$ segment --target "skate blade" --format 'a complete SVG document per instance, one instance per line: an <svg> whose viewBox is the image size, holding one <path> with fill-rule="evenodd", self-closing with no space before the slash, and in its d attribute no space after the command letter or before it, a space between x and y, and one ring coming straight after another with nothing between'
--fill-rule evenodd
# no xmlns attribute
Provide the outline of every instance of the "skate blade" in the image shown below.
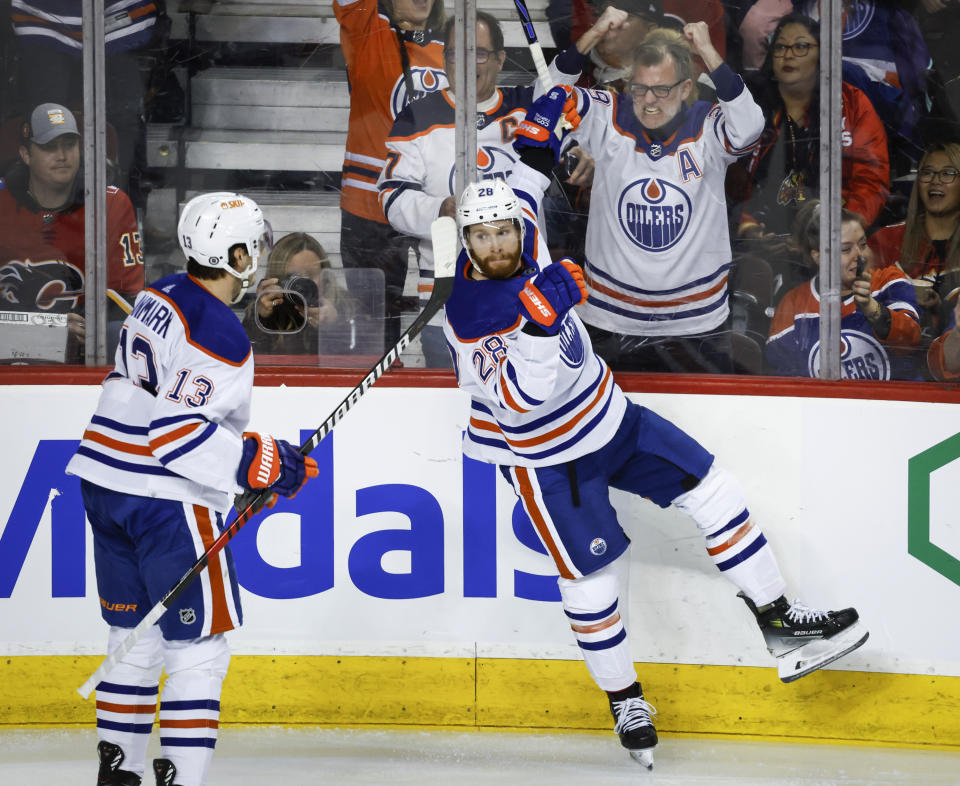
<svg viewBox="0 0 960 786"><path fill-rule="evenodd" d="M654 762L653 755L653 748L643 749L629 750L630 757L647 769L652 771Z"/></svg>
<svg viewBox="0 0 960 786"><path fill-rule="evenodd" d="M809 674L833 662L860 647L868 640L869 632L858 622L830 639L822 639L816 640L778 658L778 676L785 683L789 683Z"/></svg>

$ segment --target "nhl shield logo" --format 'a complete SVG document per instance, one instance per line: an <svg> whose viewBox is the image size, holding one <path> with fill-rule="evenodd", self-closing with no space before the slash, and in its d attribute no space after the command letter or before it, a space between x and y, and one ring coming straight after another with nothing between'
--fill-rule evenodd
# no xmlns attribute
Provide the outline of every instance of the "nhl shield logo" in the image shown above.
<svg viewBox="0 0 960 786"><path fill-rule="evenodd" d="M193 608L184 608L179 610L179 615L181 623L188 625L192 625L196 620L196 615Z"/></svg>
<svg viewBox="0 0 960 786"><path fill-rule="evenodd" d="M603 555L607 549L607 545L604 539L600 538L596 538L591 541L589 548L592 554L599 556Z"/></svg>

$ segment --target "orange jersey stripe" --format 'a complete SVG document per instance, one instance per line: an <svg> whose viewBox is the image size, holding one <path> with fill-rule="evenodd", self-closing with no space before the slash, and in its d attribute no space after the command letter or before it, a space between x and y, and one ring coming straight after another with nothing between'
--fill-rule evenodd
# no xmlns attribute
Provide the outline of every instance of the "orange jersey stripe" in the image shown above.
<svg viewBox="0 0 960 786"><path fill-rule="evenodd" d="M645 307L673 307L693 303L707 298L722 290L727 284L727 275L723 276L720 281L707 290L686 296L670 300L645 300L620 293L604 285L585 272L584 279L590 288L617 300L636 306Z"/></svg>
<svg viewBox="0 0 960 786"><path fill-rule="evenodd" d="M721 553L730 548L740 541L753 527L753 522L749 520L735 531L729 539L720 545L707 549L708 554L712 556Z"/></svg>
<svg viewBox="0 0 960 786"><path fill-rule="evenodd" d="M174 430L162 436L150 440L150 446L153 451L190 433L200 427L200 422L189 423Z"/></svg>
<svg viewBox="0 0 960 786"><path fill-rule="evenodd" d="M575 579L574 575L569 571L560 555L558 548L536 503L535 497L527 468L521 467L514 467L521 491L521 495L526 502L526 509L540 536L553 558L561 576L568 579Z"/></svg>
<svg viewBox="0 0 960 786"><path fill-rule="evenodd" d="M160 728L210 728L217 729L219 726L219 721L216 719L200 719L174 720L160 717L159 724Z"/></svg>
<svg viewBox="0 0 960 786"><path fill-rule="evenodd" d="M512 447L523 448L537 446L554 439L570 431L593 410L595 406L603 397L607 389L611 376L611 368L607 367L603 380L594 398L587 407L561 425L551 431L539 436L523 440L513 440L504 433L504 438Z"/></svg>
<svg viewBox="0 0 960 786"><path fill-rule="evenodd" d="M523 413L529 412L530 410L521 406L514 398L509 389L505 376L501 372L501 382L500 386L503 393L503 397L506 404L512 409L518 412ZM505 363L506 358L501 358L500 363L501 367Z"/></svg>
<svg viewBox="0 0 960 786"><path fill-rule="evenodd" d="M136 714L154 714L157 708L156 701L152 704L132 705L112 703L98 700L96 703L96 709L117 713Z"/></svg>
<svg viewBox="0 0 960 786"><path fill-rule="evenodd" d="M83 439L91 441L119 451L135 455L152 456L153 454L149 446L130 443L121 441L91 430L86 430L83 435Z"/></svg>
<svg viewBox="0 0 960 786"><path fill-rule="evenodd" d="M220 563L220 553L210 556L207 572L210 580L211 590L211 624L210 635L232 630L234 626L229 614L225 594L225 590ZM208 550L215 540L214 528L207 508L195 505L193 507L204 549Z"/></svg>
<svg viewBox="0 0 960 786"><path fill-rule="evenodd" d="M571 628L576 632L586 634L598 632L613 626L622 619L617 611L613 616L601 622L589 625L577 625L571 624Z"/></svg>

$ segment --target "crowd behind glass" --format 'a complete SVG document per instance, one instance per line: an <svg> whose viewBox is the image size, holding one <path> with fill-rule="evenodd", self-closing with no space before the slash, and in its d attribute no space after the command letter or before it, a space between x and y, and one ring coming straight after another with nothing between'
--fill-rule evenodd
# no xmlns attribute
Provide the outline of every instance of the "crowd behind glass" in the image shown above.
<svg viewBox="0 0 960 786"><path fill-rule="evenodd" d="M429 221L453 213L452 180L441 151L452 150L452 118L429 129L420 152L410 143L425 112L441 112L454 103L452 15L436 0L425 7L410 0L332 2L328 14L340 24L340 43L199 42L170 28L177 4L108 2L106 59L108 172L106 261L108 342L144 285L180 266L172 214L195 192L216 190L245 192L257 197L274 229L254 287L237 307L260 363L337 367L366 367L395 341L433 289ZM597 135L583 134L558 166L541 221L552 252L584 262L593 296L581 313L600 353L617 370L819 376L819 117L820 33L817 0L552 0L543 7L553 39L546 51L579 64L579 87L623 94L650 135L652 159L674 138L656 133L655 111L676 102L662 125L669 133L696 101L722 101L725 90L708 56L671 56L671 71L633 61L640 46L682 47L684 23L706 22L711 48L745 82L763 117L758 140L737 153L725 171L720 228L668 207L656 176L644 181L636 210L650 209L652 241L636 229L634 252L650 268L684 231L730 249L725 259L696 292L619 273L614 283L597 250L624 217L589 209L597 178L606 177ZM843 378L947 381L960 378L960 336L953 335L960 308L960 58L951 44L960 27L960 4L940 1L847 0L843 6L842 126L829 131L842 152L841 248L839 257ZM79 15L64 18L61 0L12 1L0 37L5 78L0 89L0 363L83 363L84 207L81 145L83 93ZM338 171L157 167L146 155L151 127L182 137L196 120L190 84L221 66L296 70L350 84L349 112L342 112L345 156ZM503 29L516 21L482 12L477 23L478 172L495 174L517 114L531 101L534 77L525 48L505 44ZM327 195L340 237L284 225L271 218L271 196ZM450 367L438 322L398 365ZM714 313L689 329L665 330L663 320L700 312ZM607 316L632 309L634 320L625 328ZM637 80L640 73L661 73L678 80Z"/></svg>

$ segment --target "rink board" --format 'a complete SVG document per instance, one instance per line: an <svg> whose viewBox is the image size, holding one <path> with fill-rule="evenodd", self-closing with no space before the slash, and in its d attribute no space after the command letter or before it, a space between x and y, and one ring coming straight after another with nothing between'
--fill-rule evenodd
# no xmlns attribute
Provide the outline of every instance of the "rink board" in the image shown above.
<svg viewBox="0 0 960 786"><path fill-rule="evenodd" d="M230 636L234 659L224 696L224 722L375 723L606 728L607 707L588 678L558 602L551 560L537 550L511 491L491 467L463 459L459 447L467 400L455 389L374 388L316 452L322 474L293 501L246 527L234 541L247 624ZM631 397L687 428L742 480L753 516L769 536L794 595L815 606L856 605L872 634L868 643L834 670L785 686L778 682L758 632L728 582L717 575L692 521L620 494L613 498L632 543L625 615L634 659L665 730L953 744L960 740L960 633L935 613L960 602L960 527L955 511L960 478L959 417L955 403L802 397L631 393ZM98 386L0 386L4 417L0 485L0 663L15 679L0 674L0 723L90 723L93 709L70 694L104 654L105 629L99 618L90 537L78 507L78 484L61 472L96 402ZM343 388L257 387L250 426L298 442L344 396ZM388 717L375 718L384 681L391 686Z"/></svg>

